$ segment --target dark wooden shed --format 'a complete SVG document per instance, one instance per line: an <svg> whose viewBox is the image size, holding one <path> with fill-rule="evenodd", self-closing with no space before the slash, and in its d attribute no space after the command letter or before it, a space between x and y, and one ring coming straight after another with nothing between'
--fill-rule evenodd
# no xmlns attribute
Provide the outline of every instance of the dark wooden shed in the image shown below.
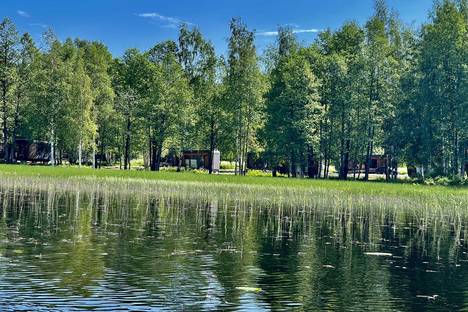
<svg viewBox="0 0 468 312"><path fill-rule="evenodd" d="M371 161L369 169L369 173L382 173L385 171L381 171L387 166L387 161L385 156L383 155L377 155L377 154L371 156ZM349 166L349 170L348 172L360 171L364 171L365 169L365 163L357 163L350 161Z"/></svg>
<svg viewBox="0 0 468 312"><path fill-rule="evenodd" d="M207 169L209 166L209 157L210 151L208 150L188 150L182 152L182 163L184 167L192 169L200 169L202 168Z"/></svg>
<svg viewBox="0 0 468 312"><path fill-rule="evenodd" d="M17 139L15 142L15 160L25 162L47 162L50 160L51 152L51 148L50 143L42 141L32 141L24 139ZM0 144L0 159L4 158L5 149L3 145L4 144Z"/></svg>

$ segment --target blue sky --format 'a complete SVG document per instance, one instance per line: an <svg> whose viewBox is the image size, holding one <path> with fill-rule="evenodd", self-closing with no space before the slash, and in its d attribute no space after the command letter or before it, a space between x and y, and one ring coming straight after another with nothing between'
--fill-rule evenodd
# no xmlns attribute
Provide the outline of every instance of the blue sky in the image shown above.
<svg viewBox="0 0 468 312"><path fill-rule="evenodd" d="M257 46L260 51L276 40L273 34L278 25L289 25L294 28L300 41L307 44L314 40L318 30L329 28L336 29L345 21L355 20L362 25L373 12L373 0L225 0L172 0L168 1L158 0L0 0L0 17L8 16L13 20L21 32L29 32L37 39L50 26L61 39L69 37L103 41L115 56L121 55L126 48L148 49L161 40L177 38L177 23L186 22L198 26L206 37L212 41L219 53L224 53L226 49L226 42L229 34L228 23L231 17L238 16L242 18L249 28L257 31ZM418 26L427 19L428 13L432 6L432 0L388 0L389 6L397 10L405 23Z"/></svg>

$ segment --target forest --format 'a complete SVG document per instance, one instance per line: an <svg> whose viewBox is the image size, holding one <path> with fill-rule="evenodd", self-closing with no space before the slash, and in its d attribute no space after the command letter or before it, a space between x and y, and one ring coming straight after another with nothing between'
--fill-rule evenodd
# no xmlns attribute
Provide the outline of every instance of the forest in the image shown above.
<svg viewBox="0 0 468 312"><path fill-rule="evenodd" d="M0 22L0 114L3 163L15 163L16 142L21 139L51 143L51 165L62 164L65 159L72 164L91 164L94 168L118 164L121 169L130 170L131 159L143 159L146 170L157 171L168 158L176 159L178 170L183 166L180 155L185 150L209 150L211 158L215 149L220 151L224 160L235 161L235 174L244 175L253 166L271 171L273 176L280 172L292 177L329 178L331 167L335 168L340 179L353 177L368 180L372 154L384 155L387 164L385 173L388 180L397 179L398 167L404 164L416 167L421 178L440 176L465 179L468 168L468 0L448 0L436 1L426 23L417 28L404 24L383 0L376 0L373 15L362 25L352 21L344 23L338 30L322 30L311 45L302 45L289 27L279 27L276 43L261 53L256 50L255 33L238 17L230 21L226 55L217 55L214 47L198 28L181 24L178 39L157 43L147 51L129 49L120 57L114 57L103 43L71 38L61 42L51 29L44 34L42 42L35 42L28 33L20 34L11 20L6 17Z"/></svg>

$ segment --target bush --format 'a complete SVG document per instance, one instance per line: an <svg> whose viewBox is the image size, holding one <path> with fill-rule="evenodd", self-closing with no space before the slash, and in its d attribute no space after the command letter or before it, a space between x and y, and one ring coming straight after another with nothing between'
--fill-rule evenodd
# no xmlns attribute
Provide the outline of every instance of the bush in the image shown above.
<svg viewBox="0 0 468 312"><path fill-rule="evenodd" d="M260 177L270 177L272 176L271 172L264 171L260 170L248 170L247 172L247 176Z"/></svg>
<svg viewBox="0 0 468 312"><path fill-rule="evenodd" d="M462 177L458 175L454 175L449 182L449 185L455 185L453 186L462 185L468 185L468 179Z"/></svg>
<svg viewBox="0 0 468 312"><path fill-rule="evenodd" d="M468 179L462 177L458 175L457 175L450 177L442 176L438 176L434 178L428 178L421 182L426 185L430 185L451 186L459 186L468 185Z"/></svg>
<svg viewBox="0 0 468 312"><path fill-rule="evenodd" d="M201 169L195 169L190 171L193 173L198 174L207 174L208 172L207 170Z"/></svg>
<svg viewBox="0 0 468 312"><path fill-rule="evenodd" d="M177 167L162 167L161 166L160 171L173 172L177 172ZM184 170L183 166L181 169Z"/></svg>
<svg viewBox="0 0 468 312"><path fill-rule="evenodd" d="M233 162L226 161L221 161L220 168L220 169L229 170L234 170L235 168L235 163Z"/></svg>

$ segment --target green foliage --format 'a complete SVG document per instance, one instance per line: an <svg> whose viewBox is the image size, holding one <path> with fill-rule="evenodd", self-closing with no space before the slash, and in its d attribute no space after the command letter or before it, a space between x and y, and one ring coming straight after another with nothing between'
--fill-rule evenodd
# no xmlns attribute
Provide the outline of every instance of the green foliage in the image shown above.
<svg viewBox="0 0 468 312"><path fill-rule="evenodd" d="M388 9L384 0L376 0L374 13L363 26L349 21L336 31L324 30L312 45L305 47L298 43L291 28L279 27L278 46L269 48L261 62L265 65L262 73L256 49L254 33L239 19L232 19L226 58L217 57L213 46L197 28L181 25L177 41L162 41L147 51L127 50L123 56L114 59L102 43L68 39L61 43L50 30L44 36L46 47L39 51L28 34L20 35L8 17L0 23L0 113L2 150L5 162L15 162L15 143L17 138L50 142L52 149L51 164L61 163L65 157L70 163L81 162L130 168L133 159L141 159L144 169L158 170L166 162L182 167L182 150L220 150L225 160L235 161L234 167L222 165L244 176L249 165L281 172L327 178L336 174L346 180L352 171L355 179L368 179L373 155L378 154L385 158L386 180L397 179L399 164L406 163L416 168L422 178L442 176L450 179L435 178L427 183L455 184L464 182L468 165L468 8L466 0L436 0L430 19L418 33L402 24L395 13ZM247 156L260 155L254 161Z"/></svg>
<svg viewBox="0 0 468 312"><path fill-rule="evenodd" d="M227 74L225 78L225 86L224 95L228 122L226 126L234 135L235 140L232 148L236 156L236 173L245 175L247 167L247 155L257 144L257 132L262 127L263 105L262 97L263 87L263 82L259 68L257 58L254 42L254 35L240 19L233 19L230 24L231 35L229 39L228 50Z"/></svg>
<svg viewBox="0 0 468 312"><path fill-rule="evenodd" d="M318 142L319 125L323 114L323 108L320 103L319 88L320 84L311 70L306 58L297 53L297 45L290 30L279 29L278 58L277 63L271 74L271 87L266 96L266 111L267 119L264 130L267 154L275 166L283 162L289 164L291 172L294 176L298 168L305 169L306 161L307 147L317 148Z"/></svg>
<svg viewBox="0 0 468 312"><path fill-rule="evenodd" d="M437 176L439 177L432 178L428 178L422 181L421 182L426 185L430 185L449 186L459 186L468 185L468 179L463 179L459 176L448 177L444 176Z"/></svg>
<svg viewBox="0 0 468 312"><path fill-rule="evenodd" d="M2 123L2 134L4 149L4 157L5 161L10 162L11 145L13 142L12 133L12 127L14 127L15 112L14 93L15 80L17 79L16 64L19 52L18 51L19 39L17 31L15 26L10 19L6 18L0 23L0 105L0 119Z"/></svg>
<svg viewBox="0 0 468 312"><path fill-rule="evenodd" d="M235 168L235 163L228 161L222 161L220 167L220 169L230 170L234 170Z"/></svg>
<svg viewBox="0 0 468 312"><path fill-rule="evenodd" d="M247 176L254 177L271 177L271 173L269 172L264 171L260 170L250 170L247 172Z"/></svg>

